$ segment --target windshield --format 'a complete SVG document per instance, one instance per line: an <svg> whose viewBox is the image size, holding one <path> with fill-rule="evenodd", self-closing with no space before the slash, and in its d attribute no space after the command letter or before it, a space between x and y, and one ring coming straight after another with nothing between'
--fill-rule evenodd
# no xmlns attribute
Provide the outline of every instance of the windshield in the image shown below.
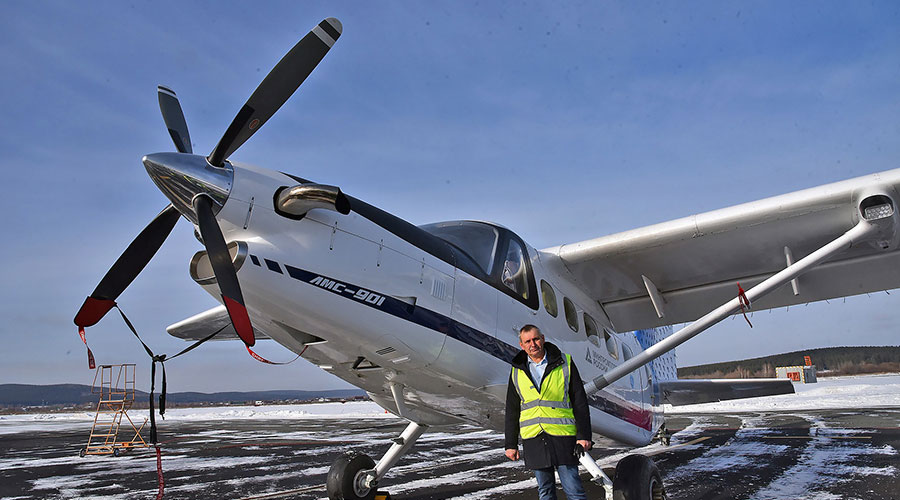
<svg viewBox="0 0 900 500"><path fill-rule="evenodd" d="M468 221L453 221L451 222L443 222L419 226L423 230L453 245L465 253L487 274L491 274L498 238L498 231L493 227L484 223Z"/></svg>

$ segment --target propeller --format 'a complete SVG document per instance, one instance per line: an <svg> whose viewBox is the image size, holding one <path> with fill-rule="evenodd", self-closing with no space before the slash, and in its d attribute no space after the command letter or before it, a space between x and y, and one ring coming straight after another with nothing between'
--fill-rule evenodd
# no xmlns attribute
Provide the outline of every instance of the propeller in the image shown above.
<svg viewBox="0 0 900 500"><path fill-rule="evenodd" d="M92 293L85 301L74 319L75 324L81 327L87 327L95 324L115 305L115 301L118 297L145 267L171 232L180 216L179 211L170 204L134 239L105 275Z"/></svg>
<svg viewBox="0 0 900 500"><path fill-rule="evenodd" d="M233 171L225 165L226 159L251 137L290 97L319 63L341 34L342 25L336 18L327 18L317 25L292 48L269 73L240 110L208 157L193 156L188 128L180 103L174 91L162 85L158 86L158 98L162 116L177 151L184 154L160 153L144 157L144 164L154 181L172 201L135 239L109 270L91 295L85 301L74 320L79 327L95 325L114 305L117 298L137 276L155 254L170 233L181 214L197 223L229 316L239 337L249 346L255 345L255 338L236 273L221 230L215 216L230 191Z"/></svg>
<svg viewBox="0 0 900 500"><path fill-rule="evenodd" d="M192 154L192 148L188 129L180 103L174 91L164 86L158 85L158 99L161 113L170 135L175 145L178 152Z"/></svg>
<svg viewBox="0 0 900 500"><path fill-rule="evenodd" d="M225 305L233 325L239 337L249 346L253 346L255 342L255 337L245 305L233 263L220 228L213 212L213 202L207 195L197 195L192 202L197 217L200 233L204 244Z"/></svg>
<svg viewBox="0 0 900 500"><path fill-rule="evenodd" d="M209 164L219 167L223 165L225 160L256 132L277 111L305 80L322 59L342 33L342 24L336 18L327 18L321 22L295 45L270 72L237 114L208 158Z"/></svg>

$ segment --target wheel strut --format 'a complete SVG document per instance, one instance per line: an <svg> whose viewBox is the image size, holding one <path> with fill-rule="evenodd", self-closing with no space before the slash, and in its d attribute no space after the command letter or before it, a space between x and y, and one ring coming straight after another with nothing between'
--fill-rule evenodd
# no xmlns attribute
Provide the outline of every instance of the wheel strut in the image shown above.
<svg viewBox="0 0 900 500"><path fill-rule="evenodd" d="M589 454L585 452L579 458L580 463L591 475L594 482L602 486L604 490L606 500L613 500L613 482L603 471Z"/></svg>
<svg viewBox="0 0 900 500"><path fill-rule="evenodd" d="M365 485L370 488L374 488L377 484L405 453L414 445L416 441L428 427L411 421L398 438L394 439L393 443L389 449L377 464L374 469L367 471L367 476L365 480Z"/></svg>

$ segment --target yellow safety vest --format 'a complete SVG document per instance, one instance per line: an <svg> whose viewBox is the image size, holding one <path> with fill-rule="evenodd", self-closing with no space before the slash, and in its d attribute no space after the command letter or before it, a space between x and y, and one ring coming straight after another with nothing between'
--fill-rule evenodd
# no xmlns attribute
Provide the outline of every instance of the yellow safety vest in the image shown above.
<svg viewBox="0 0 900 500"><path fill-rule="evenodd" d="M546 373L541 384L541 391L536 389L528 375L524 370L513 367L512 372L512 379L521 401L521 409L519 421L520 436L524 439L537 437L542 431L554 436L576 436L576 428L574 414L568 396L568 392L571 368L571 355L565 354L565 363Z"/></svg>

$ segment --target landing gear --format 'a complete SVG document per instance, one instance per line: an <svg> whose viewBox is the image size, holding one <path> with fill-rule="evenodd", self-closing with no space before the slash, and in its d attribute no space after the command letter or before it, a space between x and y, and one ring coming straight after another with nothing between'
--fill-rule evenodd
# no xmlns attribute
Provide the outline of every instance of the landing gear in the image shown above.
<svg viewBox="0 0 900 500"><path fill-rule="evenodd" d="M411 422L399 437L394 439L391 447L376 465L371 458L363 454L344 454L333 463L329 471L326 482L327 495L330 500L371 500L375 498L377 485L380 480L397 461L412 447L415 442L426 430L427 426Z"/></svg>
<svg viewBox="0 0 900 500"><path fill-rule="evenodd" d="M671 436L666 427L664 423L660 427L656 437L658 438L660 443L664 446L669 446L671 441Z"/></svg>
<svg viewBox="0 0 900 500"><path fill-rule="evenodd" d="M326 485L326 490L329 498L333 500L374 500L375 492L374 484L369 487L367 471L374 469L375 465L374 461L366 455L362 454L346 453L336 460L332 465L327 476Z"/></svg>
<svg viewBox="0 0 900 500"><path fill-rule="evenodd" d="M666 500L666 495L661 476L656 466L651 459L642 455L634 454L626 457L619 462L616 468L616 473L613 485L613 500Z"/></svg>
<svg viewBox="0 0 900 500"><path fill-rule="evenodd" d="M613 494L614 492L612 480L608 477L587 452L584 452L579 458L580 464L592 475L592 480L603 487L604 491L604 497L606 500L610 500L614 498Z"/></svg>

